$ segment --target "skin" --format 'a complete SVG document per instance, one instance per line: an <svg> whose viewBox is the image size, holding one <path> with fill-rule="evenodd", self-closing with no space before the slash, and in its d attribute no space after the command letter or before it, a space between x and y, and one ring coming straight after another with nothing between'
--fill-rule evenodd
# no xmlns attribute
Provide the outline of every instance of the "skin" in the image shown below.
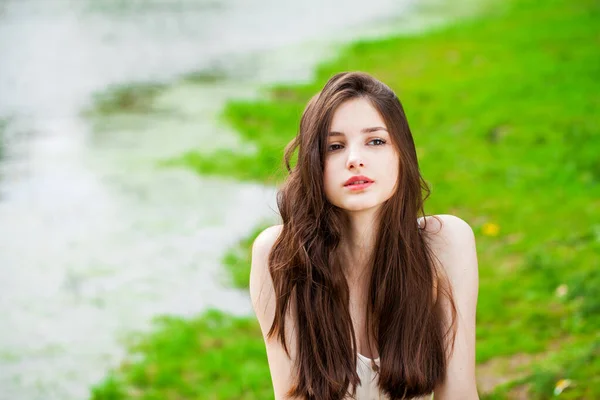
<svg viewBox="0 0 600 400"><path fill-rule="evenodd" d="M361 332L362 322L360 315L364 309L365 269L364 261L374 242L374 229L373 216L384 201L390 198L395 189L398 176L398 154L392 145L383 120L366 99L352 99L339 106L332 119L331 131L339 133L328 137L328 152L325 164L324 182L327 199L335 205L345 210L351 218L352 228L348 240L342 244L343 254L352 261L353 269L348 272L351 300L350 306L357 332ZM478 399L475 376L475 319L478 291L478 266L474 233L470 226L460 218L450 215L437 215L442 224L434 218L428 218L426 228L432 250L439 260L438 268L443 269L451 282L458 316L455 348L448 361L447 375L444 383L434 388L435 400L451 400ZM252 262L250 278L250 293L254 309L263 333L276 400L283 400L293 381L293 364L276 338L267 339L266 335L274 318L275 304L275 295L267 264L270 251L282 228L282 224L265 229L255 240L252 250ZM360 174L371 178L375 183L361 192L352 192L342 186L349 177ZM293 319L289 316L286 320L287 343L293 360L296 352L294 338L295 328ZM364 355L370 353L363 346L364 338L358 337L359 352ZM450 317L450 306L443 302L447 313ZM362 133L366 128L383 128Z"/></svg>

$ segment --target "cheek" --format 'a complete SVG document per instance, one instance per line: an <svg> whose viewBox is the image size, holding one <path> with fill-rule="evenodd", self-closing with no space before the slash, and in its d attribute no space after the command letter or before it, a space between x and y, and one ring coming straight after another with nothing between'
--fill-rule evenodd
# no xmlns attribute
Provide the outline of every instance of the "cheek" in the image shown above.
<svg viewBox="0 0 600 400"><path fill-rule="evenodd" d="M324 185L325 193L327 197L329 197L332 191L332 190L334 183L334 176L333 169L331 165L331 163L326 162L325 165L323 173Z"/></svg>
<svg viewBox="0 0 600 400"><path fill-rule="evenodd" d="M388 160L382 168L386 173L386 177L387 185L392 192L396 191L396 187L399 183L398 182L400 171L399 159L397 155L393 153L388 159Z"/></svg>

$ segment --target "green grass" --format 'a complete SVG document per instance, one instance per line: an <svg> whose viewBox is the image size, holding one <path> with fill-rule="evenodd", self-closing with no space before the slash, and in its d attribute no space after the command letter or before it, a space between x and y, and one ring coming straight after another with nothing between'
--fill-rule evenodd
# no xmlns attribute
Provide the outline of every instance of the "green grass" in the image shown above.
<svg viewBox="0 0 600 400"><path fill-rule="evenodd" d="M163 317L156 320L155 332L149 335L141 334L131 338L129 346L131 353L129 359L122 363L117 373L112 373L100 384L92 389L92 400L143 399L148 400L193 399L266 399L273 398L266 356L259 326L253 318L235 318L215 310L208 310L196 318L189 320L173 317Z"/></svg>
<svg viewBox="0 0 600 400"><path fill-rule="evenodd" d="M551 398L558 379L569 379L573 382L559 396L566 399L600 398L600 366L598 350L600 323L600 274L597 269L600 250L600 85L600 29L600 3L590 0L552 0L546 1L514 0L510 8L419 36L358 42L344 49L339 58L320 65L311 84L279 85L266 89L262 101L230 101L223 115L238 131L244 140L258 150L252 155L220 150L209 155L192 150L176 161L200 174L232 177L242 180L276 183L282 180L281 161L283 148L296 132L300 114L308 98L334 73L344 70L368 71L392 87L403 101L418 150L421 170L434 190L425 210L429 213L452 213L468 221L476 233L480 270L480 286L477 321L477 363L527 353L540 353L521 377L501 385L481 397L489 399L515 398L517 390L524 390L531 399ZM253 241L253 233L225 258L237 287L247 285L250 252L241 250ZM217 382L206 389L213 397L194 397L184 393L172 398L229 398ZM204 359L214 348L164 361L188 366L189 358ZM176 381L164 386L150 385L142 393L178 391L182 385ZM122 390L135 386L126 373L117 386ZM214 337L210 330L197 330L199 336ZM262 346L262 340L256 331L256 347ZM257 378L269 385L269 374ZM257 392L251 398L264 398L263 393ZM231 381L231 386L241 386L241 382Z"/></svg>

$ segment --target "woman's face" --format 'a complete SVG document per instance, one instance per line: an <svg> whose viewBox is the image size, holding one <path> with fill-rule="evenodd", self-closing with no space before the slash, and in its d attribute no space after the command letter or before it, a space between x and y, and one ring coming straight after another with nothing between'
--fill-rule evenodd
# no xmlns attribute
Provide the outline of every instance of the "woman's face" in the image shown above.
<svg viewBox="0 0 600 400"><path fill-rule="evenodd" d="M362 98L354 98L343 103L335 110L332 120L328 138L324 172L324 184L326 197L329 202L336 206L349 211L359 211L376 207L390 198L394 192L399 172L399 154L392 142L386 126L378 112L371 104L369 100ZM349 185L348 180L356 176L362 176L370 182L365 184Z"/></svg>

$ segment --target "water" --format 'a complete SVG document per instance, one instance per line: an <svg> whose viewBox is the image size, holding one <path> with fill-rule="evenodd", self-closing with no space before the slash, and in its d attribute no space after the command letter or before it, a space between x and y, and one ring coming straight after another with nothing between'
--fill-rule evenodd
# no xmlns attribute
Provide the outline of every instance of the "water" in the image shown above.
<svg viewBox="0 0 600 400"><path fill-rule="evenodd" d="M223 286L220 263L223 253L265 218L275 220L274 188L228 180L203 178L185 170L156 168L157 161L191 150L241 146L235 133L217 123L215 118L225 101L233 96L253 97L261 83L289 79L308 79L315 62L330 54L333 43L367 35L375 35L390 29L395 18L411 11L412 2L388 0L373 2L331 0L290 3L271 0L105 0L0 0L0 118L9 121L3 138L6 143L0 171L0 399L87 399L90 385L102 379L107 369L123 356L119 338L134 330L146 329L152 316L163 314L193 315L212 306L240 315L251 312L247 293ZM167 115L125 116L106 132L98 132L80 112L90 105L94 93L110 85L137 81L168 82L170 86L157 101L178 111L179 118ZM197 70L223 70L229 79L200 86L177 83L176 76Z"/></svg>

